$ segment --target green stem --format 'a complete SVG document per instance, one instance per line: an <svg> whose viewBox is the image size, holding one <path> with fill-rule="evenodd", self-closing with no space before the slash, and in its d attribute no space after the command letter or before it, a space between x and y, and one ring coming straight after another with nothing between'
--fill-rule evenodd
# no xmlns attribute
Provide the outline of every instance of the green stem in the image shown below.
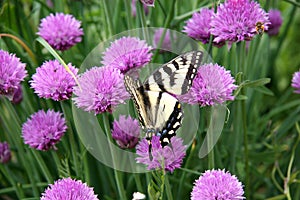
<svg viewBox="0 0 300 200"><path fill-rule="evenodd" d="M244 147L245 165L245 171L246 175L245 180L245 190L246 198L249 199L250 186L249 161L248 141L247 128L247 120L246 105L246 101L244 100L240 103L242 103L242 119L243 127L244 143ZM244 91L245 89L244 87L242 90L242 95L245 95L246 92Z"/></svg>
<svg viewBox="0 0 300 200"><path fill-rule="evenodd" d="M88 165L88 155L86 151L87 151L83 145L83 144L80 143L80 148L79 146L80 152L86 152L82 155L83 157L82 156L83 164L83 172L84 178L87 183L91 183L90 172Z"/></svg>
<svg viewBox="0 0 300 200"><path fill-rule="evenodd" d="M166 20L164 24L164 28L168 28L169 27L171 22L174 17L175 10L176 0L173 0L171 8L170 7L169 13ZM155 61L157 58L160 50L158 48L155 52L154 56L153 54L153 59L151 60ZM164 36L161 37L164 38Z"/></svg>
<svg viewBox="0 0 300 200"><path fill-rule="evenodd" d="M107 25L108 35L111 36L113 32L113 27L110 16L111 16L109 10L108 5L107 7L107 3L108 1L106 0L101 1L103 2L103 6L105 14Z"/></svg>
<svg viewBox="0 0 300 200"><path fill-rule="evenodd" d="M103 118L104 130L109 140L109 146L111 150L111 154L113 163L113 167L115 165L116 159L112 150L113 141L112 137L109 123L108 114L106 113L104 113L102 114ZM118 190L119 195L120 199L127 199L126 196L124 187L121 175L123 175L120 172L115 169L115 166L114 169L114 173Z"/></svg>
<svg viewBox="0 0 300 200"><path fill-rule="evenodd" d="M80 177L81 172L77 154L78 152L77 144L76 143L73 130L72 129L71 123L73 119L71 113L70 109L66 103L70 101L61 101L60 104L64 114L65 119L67 119L66 122L67 122L68 130L67 134L69 138L70 148L71 146L70 151L72 156L74 168L75 172L77 177Z"/></svg>
<svg viewBox="0 0 300 200"><path fill-rule="evenodd" d="M156 1L158 2L158 4L160 7L164 15L165 18L167 15L167 14L160 0Z"/></svg>
<svg viewBox="0 0 300 200"><path fill-rule="evenodd" d="M181 199L179 197L181 193L184 183L184 182L186 175L187 172L183 170L183 172L180 179L179 186L177 193L177 199ZM195 150L195 147L192 143L190 154L189 152L187 160L184 166L185 168L189 168L188 167L190 164L192 160Z"/></svg>
<svg viewBox="0 0 300 200"><path fill-rule="evenodd" d="M300 7L300 3L290 0L283 0L295 6Z"/></svg>
<svg viewBox="0 0 300 200"><path fill-rule="evenodd" d="M289 187L291 176L292 168L295 156L296 149L300 141L300 129L298 125L296 124L298 136L296 141L293 147L291 156L288 167L287 172L287 176L285 180L284 179L285 184L284 191L286 195L288 200L291 200L292 199L290 195L290 191Z"/></svg>
<svg viewBox="0 0 300 200"><path fill-rule="evenodd" d="M211 150L208 155L208 169L214 169L215 165L214 158L214 149L212 148L213 144L213 132L207 132L207 149L208 151ZM211 107L208 111L209 120L207 124L210 125L213 119L213 116L212 109Z"/></svg>
<svg viewBox="0 0 300 200"><path fill-rule="evenodd" d="M0 195L3 194L10 193L15 191L15 188L13 187L9 187L1 189L0 190ZM17 188L20 189L21 189L20 186L22 186L22 189L29 189L33 186L30 184L21 184L23 185L18 185ZM50 183L48 183L39 182L35 184L39 187L40 187L44 188ZM26 199L24 198L18 198L21 199ZM33 199L37 199L39 198L35 198ZM24 192L22 191L21 191L22 193ZM25 195L22 196L25 197Z"/></svg>
<svg viewBox="0 0 300 200"><path fill-rule="evenodd" d="M131 30L133 26L132 22L131 7L130 9L131 0L126 0L125 2L126 18L128 26L128 30Z"/></svg>
<svg viewBox="0 0 300 200"><path fill-rule="evenodd" d="M143 187L141 181L141 180L138 174L134 174L135 183L137 187L137 190L141 192L143 191Z"/></svg>
<svg viewBox="0 0 300 200"><path fill-rule="evenodd" d="M165 174L165 184L167 199L169 200L173 200L171 188L168 178L167 174Z"/></svg>
<svg viewBox="0 0 300 200"><path fill-rule="evenodd" d="M249 162L248 138L247 127L247 117L246 102L244 99L241 103L242 130L243 134L244 145L244 149L245 169L245 194L247 199L250 199L250 181ZM241 42L236 45L237 56L237 61L239 72L242 72L243 76L241 77L242 79L242 83L245 79L246 72L245 65L246 65L244 61L246 60L245 52L246 46L245 47L245 42ZM246 89L242 87L241 91L241 95L246 96Z"/></svg>
<svg viewBox="0 0 300 200"><path fill-rule="evenodd" d="M53 181L52 175L51 174L46 164L39 153L36 150L32 149L31 152L35 158L41 169L43 173L43 174L47 180L48 183L52 183Z"/></svg>
<svg viewBox="0 0 300 200"><path fill-rule="evenodd" d="M2 171L2 173L7 179L11 184L13 187L13 191L15 191L18 198L19 199L20 199L24 198L24 194L22 190L17 186L16 181L14 181L12 177L13 177L13 175L10 171L9 166L8 168L6 164L4 167L1 163L0 166L0 171Z"/></svg>
<svg viewBox="0 0 300 200"><path fill-rule="evenodd" d="M3 118L4 122L4 125L7 126L8 132L16 134L14 138L13 135L9 134L11 138L12 144L17 147L17 153L18 151L17 157L20 162L24 167L31 183L32 187L33 195L35 196L39 196L39 191L36 185L36 180L37 176L35 174L35 170L26 159L28 159L33 160L33 159L30 154L26 154L24 149L23 142L21 139L20 135L16 133L21 133L21 129L20 127L21 121L15 110L10 102L5 98L6 99L3 99L5 107L10 114L9 119ZM15 122L12 126L11 122Z"/></svg>
<svg viewBox="0 0 300 200"><path fill-rule="evenodd" d="M278 164L276 161L275 165L272 170L271 174L271 178L273 182L276 187L280 192L284 193L284 191L282 187L280 185L276 179L276 172L277 166L276 165Z"/></svg>

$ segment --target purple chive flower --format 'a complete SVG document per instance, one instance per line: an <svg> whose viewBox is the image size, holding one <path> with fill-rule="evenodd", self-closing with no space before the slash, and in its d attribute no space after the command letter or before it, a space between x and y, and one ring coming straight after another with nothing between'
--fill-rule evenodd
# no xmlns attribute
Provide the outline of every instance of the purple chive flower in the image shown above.
<svg viewBox="0 0 300 200"><path fill-rule="evenodd" d="M7 142L0 142L0 163L4 163L3 164L8 162L11 158L11 152L9 148L9 146Z"/></svg>
<svg viewBox="0 0 300 200"><path fill-rule="evenodd" d="M119 121L115 120L113 123L112 138L116 140L117 144L122 148L134 148L138 142L139 140L140 131L139 122L135 119L134 119L129 116L126 118L125 116L121 115L120 114Z"/></svg>
<svg viewBox="0 0 300 200"><path fill-rule="evenodd" d="M211 28L210 24L214 15L214 14L213 10L206 8L204 8L199 11L201 12L195 12L191 18L186 22L186 26L184 26L184 28L183 32L187 33L188 36L200 41L205 44L209 42L210 36L210 28Z"/></svg>
<svg viewBox="0 0 300 200"><path fill-rule="evenodd" d="M21 85L17 86L19 87L14 91L12 98L12 103L17 104L19 104L23 99L23 94Z"/></svg>
<svg viewBox="0 0 300 200"><path fill-rule="evenodd" d="M0 49L0 95L5 95L11 99L13 98L13 94L20 88L20 84L24 79L27 75L27 71L25 69L25 64L21 63L19 58L18 58L13 54L9 54L9 53L5 51Z"/></svg>
<svg viewBox="0 0 300 200"><path fill-rule="evenodd" d="M65 119L63 118L61 113L50 110L46 111L40 110L29 117L22 127L22 136L26 145L27 144L32 148L39 150L44 150L42 151L48 150L51 148L56 149L55 144L58 143L66 131L67 128Z"/></svg>
<svg viewBox="0 0 300 200"><path fill-rule="evenodd" d="M232 175L228 172L225 172L225 170L221 170L220 169L216 170L208 170L203 173L198 180L195 181L193 189L191 195L191 200L238 200L245 199L243 196L244 193L242 183L238 180L236 176Z"/></svg>
<svg viewBox="0 0 300 200"><path fill-rule="evenodd" d="M204 64L198 68L198 72L194 80L193 79L193 84L190 90L187 94L182 95L178 97L181 101L191 104L199 104L202 106L211 106L215 104L220 104L228 100L234 100L234 96L232 96L232 92L238 87L234 83L235 79L231 76L230 71L228 71L223 67L216 64Z"/></svg>
<svg viewBox="0 0 300 200"><path fill-rule="evenodd" d="M148 166L147 168L148 170L155 169L161 169L163 166L165 170L172 172L177 168L180 168L182 162L185 155L186 146L184 145L183 144L183 140L180 138L176 137L172 137L171 140L170 147L169 145L164 147L161 146L160 141L160 137L158 136L153 136L151 140L152 148L151 146L151 151L149 154L149 144L147 140L145 139L141 140L138 144L136 148L136 152L138 156L136 159L138 163L142 163Z"/></svg>
<svg viewBox="0 0 300 200"><path fill-rule="evenodd" d="M135 37L123 37L111 43L111 46L104 52L102 64L105 65L112 66L121 70L122 73L126 73L128 71L133 68L139 68L151 61L152 53L149 52L151 51L152 47L148 46L145 40L141 40Z"/></svg>
<svg viewBox="0 0 300 200"><path fill-rule="evenodd" d="M133 17L136 17L136 11L137 7L136 9L136 4L138 0L132 0L131 3L131 13ZM148 7L144 4L143 5L144 11L147 16L149 12L149 11Z"/></svg>
<svg viewBox="0 0 300 200"><path fill-rule="evenodd" d="M269 9L269 17L270 23L269 28L267 32L270 36L277 35L282 24L282 18L281 13L280 11L275 9L271 9L270 11Z"/></svg>
<svg viewBox="0 0 300 200"><path fill-rule="evenodd" d="M155 0L140 0L144 5L154 7Z"/></svg>
<svg viewBox="0 0 300 200"><path fill-rule="evenodd" d="M214 38L213 42L217 43L223 43L228 40L229 49L233 42L246 41L250 40L257 34L256 29L256 24L259 22L263 24L265 30L268 30L269 21L267 13L263 10L257 2L250 0L228 0L224 3L219 5L217 9L217 12L214 16L210 24L211 28L210 30Z"/></svg>
<svg viewBox="0 0 300 200"><path fill-rule="evenodd" d="M295 93L296 93L300 94L300 71L297 71L299 72L295 72L293 75L292 82L292 84L291 84L293 88L295 88L294 94Z"/></svg>
<svg viewBox="0 0 300 200"><path fill-rule="evenodd" d="M85 182L83 184L81 180L74 180L70 178L64 178L58 180L53 183L55 184L50 184L48 188L46 189L42 195L41 200L98 200L97 195L95 195L93 188L88 186Z"/></svg>
<svg viewBox="0 0 300 200"><path fill-rule="evenodd" d="M119 104L124 102L126 99L130 98L130 96L125 89L124 80L123 81L124 76L119 69L108 66L102 67L94 67L90 69L81 75L78 79L80 86L74 86L74 94L77 96L73 98L77 107L81 108L88 112L93 111L97 114L102 113L107 111L112 113L112 109Z"/></svg>
<svg viewBox="0 0 300 200"><path fill-rule="evenodd" d="M42 19L40 24L38 33L37 34L44 39L55 49L63 51L68 49L73 46L77 43L81 42L82 38L81 37L83 34L83 30L79 27L81 26L81 22L77 20L71 15L70 14L56 13L55 15L51 14L45 18Z"/></svg>
<svg viewBox="0 0 300 200"><path fill-rule="evenodd" d="M175 35L171 35L171 34L170 30L166 30L166 32L162 41L162 43L160 47L160 49L164 50L171 51L172 40L176 40L176 36ZM156 48L158 47L160 41L162 36L163 36L163 33L165 29L164 28L160 28L156 30L154 34L153 43Z"/></svg>
<svg viewBox="0 0 300 200"><path fill-rule="evenodd" d="M32 87L37 95L42 98L50 98L56 101L65 100L70 98L73 92L73 88L76 84L75 80L69 72L67 72L63 65L62 65L56 60L52 60L46 62L40 67L36 69L36 73L32 76L32 80L30 82ZM75 67L68 63L68 67L76 77L78 71Z"/></svg>

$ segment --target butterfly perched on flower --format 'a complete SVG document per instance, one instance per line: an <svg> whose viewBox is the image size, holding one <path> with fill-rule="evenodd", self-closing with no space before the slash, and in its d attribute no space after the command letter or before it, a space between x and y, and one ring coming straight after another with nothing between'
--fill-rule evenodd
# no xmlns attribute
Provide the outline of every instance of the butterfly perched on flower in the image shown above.
<svg viewBox="0 0 300 200"><path fill-rule="evenodd" d="M160 136L160 142L163 147L170 143L171 138L176 135L177 129L181 127L183 116L182 106L176 97L176 95L181 95L187 93L190 88L191 88L193 80L197 73L197 69L200 65L203 57L203 52L199 51L193 51L181 55L166 63L157 69L142 83L139 79L135 79L128 75L125 75L124 78L126 89L130 94L135 104L136 110L137 108L140 123L142 128L146 134L146 139L150 142L153 135Z"/></svg>

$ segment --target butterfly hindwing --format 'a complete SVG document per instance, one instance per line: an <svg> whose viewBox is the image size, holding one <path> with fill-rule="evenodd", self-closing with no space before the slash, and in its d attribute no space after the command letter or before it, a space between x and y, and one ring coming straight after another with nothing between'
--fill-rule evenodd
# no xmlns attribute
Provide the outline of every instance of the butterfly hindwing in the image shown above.
<svg viewBox="0 0 300 200"><path fill-rule="evenodd" d="M177 129L181 126L182 118L183 114L181 109L181 105L177 99L171 95L165 92L147 91L145 94L149 96L150 102L151 105L147 111L151 124L148 125L146 132L146 138L150 138L154 135L162 136L161 139L166 136L170 136L169 138L175 135Z"/></svg>

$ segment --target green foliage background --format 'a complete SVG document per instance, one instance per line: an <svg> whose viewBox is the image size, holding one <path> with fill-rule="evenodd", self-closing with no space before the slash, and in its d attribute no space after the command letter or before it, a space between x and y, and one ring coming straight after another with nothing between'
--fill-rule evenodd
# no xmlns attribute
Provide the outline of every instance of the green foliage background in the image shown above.
<svg viewBox="0 0 300 200"><path fill-rule="evenodd" d="M71 110L71 102L67 101L60 103L38 98L33 92L28 83L36 68L46 60L53 59L52 55L36 40L38 27L41 19L55 12L69 13L82 22L84 33L83 41L60 55L66 63L70 62L76 66L80 66L85 57L99 42L104 41L114 35L126 30L143 27L163 27L181 31L185 21L196 11L203 7L212 7L221 2L212 0L187 1L187 0L156 1L154 8L149 8L149 14L145 15L141 2L137 2L137 17L131 16L131 0L53 0L53 7L48 7L45 0L0 0L0 33L6 33L16 36L29 47L30 52L10 37L0 37L0 48L16 54L26 66L29 75L23 83L24 99L20 105L12 105L6 98L0 98L0 141L9 141L13 154L12 162L0 166L0 199L38 199L49 183L53 183L57 178L69 176L82 180L94 188L100 199L131 199L133 191L146 192L151 179L151 174L133 174L117 172L105 166L92 157L85 149L76 134L76 130L71 127L58 146L58 151L40 152L29 148L21 138L21 126L31 114L40 109L52 108L63 111L68 117ZM246 51L245 43L234 44L229 52L226 46L219 48L213 47L211 54L214 61L232 71L241 89L235 101L229 104L230 115L220 139L214 149L214 163L207 157L199 160L197 153L206 133L206 118L202 118L199 132L194 144L189 148L182 169L178 169L172 174L168 174L169 191L173 191L171 196L167 189L164 199L188 199L195 179L203 172L211 167L225 169L236 175L245 186L247 199L300 199L299 171L300 167L299 153L300 149L298 144L300 131L297 124L300 119L300 95L294 93L290 85L292 76L300 67L300 37L299 33L300 21L300 0L260 0L259 2L264 9L277 8L282 12L283 22L279 35L270 38L267 34L254 37ZM201 112L202 116L208 115L209 109L203 108ZM165 62L162 56L158 56L156 62ZM211 45L204 45L204 49L210 49ZM69 119L69 126L73 127L73 121Z"/></svg>

